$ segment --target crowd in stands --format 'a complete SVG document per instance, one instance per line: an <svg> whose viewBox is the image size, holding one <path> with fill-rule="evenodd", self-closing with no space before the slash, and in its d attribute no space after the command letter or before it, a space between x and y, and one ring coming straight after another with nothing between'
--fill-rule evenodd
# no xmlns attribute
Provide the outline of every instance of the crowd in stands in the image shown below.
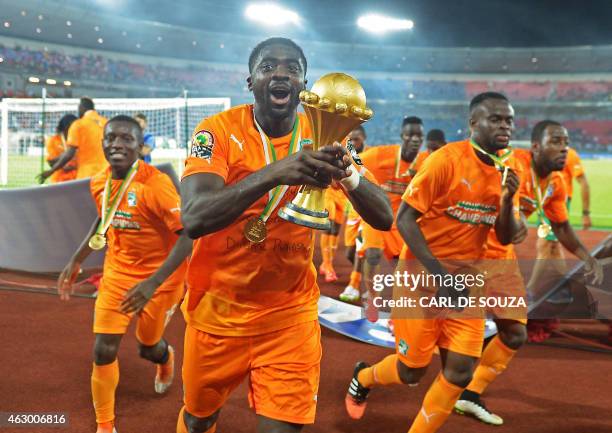
<svg viewBox="0 0 612 433"><path fill-rule="evenodd" d="M588 82L562 82L486 81L482 80L464 81L393 78L362 78L361 82L377 116L368 124L370 142L382 143L398 141L398 119L407 114L416 114L428 120L426 128L439 128L445 131L450 140L462 138L466 132L466 125L455 119L465 119L467 115L463 106L457 104L468 100L477 93L489 90L504 92L513 102L535 103L612 101L612 81ZM175 88L178 95L183 88L204 92L209 96L231 96L234 103L251 100L245 83L245 73L238 70L221 71L205 65L180 67L137 63L96 54L69 54L53 50L37 50L21 47L8 47L0 44L0 72L5 68L40 76L74 80L78 85L78 80L114 85L118 83L142 88L145 96L156 96L154 89ZM566 111L557 117L573 121L568 126L575 146L587 150L605 150L612 142L612 122L607 111L593 118L589 110L585 113ZM528 140L531 125L519 120L515 137L521 140ZM20 96L12 91L0 94L0 96ZM444 109L443 101L456 103ZM429 101L433 104L424 108L422 104ZM48 96L54 97L52 88Z"/></svg>

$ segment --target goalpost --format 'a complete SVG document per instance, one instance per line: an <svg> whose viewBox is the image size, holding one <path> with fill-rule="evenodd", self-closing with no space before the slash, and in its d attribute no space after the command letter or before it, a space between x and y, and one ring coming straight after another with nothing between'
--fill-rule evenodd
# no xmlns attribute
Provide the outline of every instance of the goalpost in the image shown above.
<svg viewBox="0 0 612 433"><path fill-rule="evenodd" d="M44 152L44 144L47 138L55 133L55 129L61 117L68 113L77 114L79 99L45 98L43 92L43 98L27 99L8 98L0 101L0 187L32 186L36 184L35 176L47 167ZM192 131L202 119L230 108L230 98L188 98L186 92L184 98L94 98L96 111L108 119L119 114L134 115L141 112L147 117L148 125L146 132L154 136L156 147L152 154L152 163L172 162L178 176L182 173L184 161L189 151L189 142Z"/></svg>

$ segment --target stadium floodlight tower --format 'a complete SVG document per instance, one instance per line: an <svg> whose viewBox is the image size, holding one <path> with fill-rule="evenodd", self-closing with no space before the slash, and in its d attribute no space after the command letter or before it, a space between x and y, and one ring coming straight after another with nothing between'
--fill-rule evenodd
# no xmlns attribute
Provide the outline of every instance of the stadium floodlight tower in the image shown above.
<svg viewBox="0 0 612 433"><path fill-rule="evenodd" d="M369 32L377 34L382 34L395 31L401 31L410 30L414 27L414 23L412 20L389 17L377 14L367 14L358 18L357 23L359 27Z"/></svg>
<svg viewBox="0 0 612 433"><path fill-rule="evenodd" d="M296 12L284 8L278 5L271 3L259 3L257 4L249 4L245 10L245 16L251 20L261 23L267 26L280 26L288 24L300 25L300 17Z"/></svg>

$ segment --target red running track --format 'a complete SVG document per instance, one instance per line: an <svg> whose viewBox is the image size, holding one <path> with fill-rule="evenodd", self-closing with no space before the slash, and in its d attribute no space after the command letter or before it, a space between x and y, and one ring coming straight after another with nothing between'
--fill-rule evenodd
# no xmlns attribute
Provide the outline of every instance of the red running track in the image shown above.
<svg viewBox="0 0 612 433"><path fill-rule="evenodd" d="M70 420L69 428L62 429L36 428L0 428L0 433L95 432L95 425L89 387L92 341L91 329L93 300L76 298L65 304L53 296L28 293L0 291L0 412L66 412ZM550 347L528 345L519 352L507 371L486 393L486 403L505 419L505 426L491 427L454 414L440 432L503 433L612 433L612 358L608 355ZM414 388L395 386L372 391L366 416L358 422L350 420L344 412L343 400L354 363L359 359L374 363L388 354L388 350L356 342L323 329L324 354L316 424L303 430L312 433L405 433L419 408L424 394L439 368L438 359L434 360L420 387ZM157 396L153 390L154 367L137 356L135 339L131 330L125 338L119 355L121 374L117 395L117 428L119 433L174 433L177 412L181 405L181 375L166 396ZM234 393L222 411L218 433L254 432L255 418L246 401L247 388L244 382ZM177 350L177 366L181 363L184 322L178 313L169 326L166 337ZM321 288L328 294L337 293L342 284ZM337 268L345 279L349 270L345 264ZM344 263L339 255L337 262Z"/></svg>

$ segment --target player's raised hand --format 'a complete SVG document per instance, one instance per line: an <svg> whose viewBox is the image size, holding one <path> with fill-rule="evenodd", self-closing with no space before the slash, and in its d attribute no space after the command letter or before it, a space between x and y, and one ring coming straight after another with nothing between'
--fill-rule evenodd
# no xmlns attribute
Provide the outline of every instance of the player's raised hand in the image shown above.
<svg viewBox="0 0 612 433"><path fill-rule="evenodd" d="M520 185L520 180L517 174L511 169L506 167L502 175L502 200L511 201L515 194L518 190Z"/></svg>
<svg viewBox="0 0 612 433"><path fill-rule="evenodd" d="M340 151L336 150L332 151L313 151L309 149L302 149L301 151L273 163L266 167L266 175L271 177L271 182L275 185L309 185L321 188L327 188L333 179L343 179L351 174L345 169L340 167L338 163L338 155Z"/></svg>
<svg viewBox="0 0 612 433"><path fill-rule="evenodd" d="M74 261L70 261L61 273L58 279L57 286L59 296L61 300L70 300L70 294L72 294L74 290L73 285L76 280L81 269L80 263Z"/></svg>
<svg viewBox="0 0 612 433"><path fill-rule="evenodd" d="M588 260L585 261L585 277L591 280L592 284L598 286L602 283L604 278L603 267L601 263L596 259L590 256Z"/></svg>
<svg viewBox="0 0 612 433"><path fill-rule="evenodd" d="M151 298L159 286L159 283L152 279L148 278L135 286L127 292L120 306L120 311L125 314L136 313L140 312Z"/></svg>

